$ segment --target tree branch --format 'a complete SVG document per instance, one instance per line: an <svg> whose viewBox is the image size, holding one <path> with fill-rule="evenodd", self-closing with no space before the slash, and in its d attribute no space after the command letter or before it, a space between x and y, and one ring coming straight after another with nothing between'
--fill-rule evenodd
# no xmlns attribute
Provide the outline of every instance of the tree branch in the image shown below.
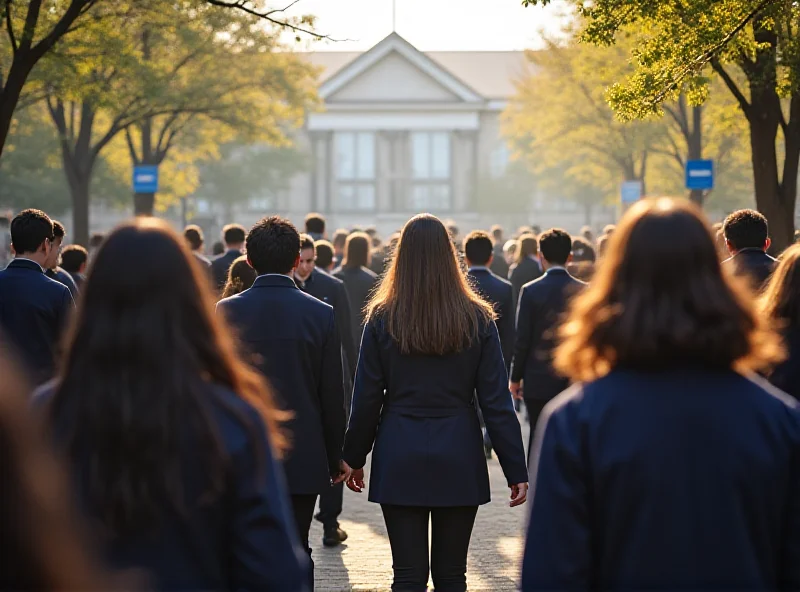
<svg viewBox="0 0 800 592"><path fill-rule="evenodd" d="M737 100L741 108L748 120L750 119L751 110L751 106L750 104L736 83L717 59L711 60L711 65L714 70L718 74Z"/></svg>
<svg viewBox="0 0 800 592"><path fill-rule="evenodd" d="M301 33L306 34L320 40L334 40L330 36L318 33L312 30L292 23L287 20L281 20L273 17L274 14L285 11L295 5L300 0L294 0L285 9L276 9L260 11L250 6L249 0L205 0L211 5L226 8L231 8L240 10L247 14L261 18L280 27L289 29L297 33Z"/></svg>
<svg viewBox="0 0 800 592"><path fill-rule="evenodd" d="M5 12L6 26L7 32L12 50L12 55L16 57L18 46L14 32L11 11L11 6L12 0L5 0Z"/></svg>

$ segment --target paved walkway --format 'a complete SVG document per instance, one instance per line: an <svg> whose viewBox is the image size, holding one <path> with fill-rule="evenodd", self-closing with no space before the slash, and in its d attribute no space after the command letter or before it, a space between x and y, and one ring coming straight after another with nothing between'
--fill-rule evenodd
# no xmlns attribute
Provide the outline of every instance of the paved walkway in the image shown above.
<svg viewBox="0 0 800 592"><path fill-rule="evenodd" d="M316 567L316 592L375 591L389 591L392 579L391 552L379 505L367 502L366 492L359 495L345 489L344 508L341 524L349 535L348 542L334 549L326 549L321 545L322 528L317 522L312 526L311 539ZM517 589L523 543L523 531L528 507L508 508L509 492L498 461L494 458L489 464L493 501L479 510L472 538L468 563L468 586L470 591L512 591ZM527 442L527 426L523 426L524 436Z"/></svg>

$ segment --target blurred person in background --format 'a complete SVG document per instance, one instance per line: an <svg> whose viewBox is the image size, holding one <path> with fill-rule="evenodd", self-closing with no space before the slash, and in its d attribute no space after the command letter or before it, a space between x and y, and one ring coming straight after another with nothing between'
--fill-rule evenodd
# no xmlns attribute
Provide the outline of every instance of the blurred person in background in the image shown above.
<svg viewBox="0 0 800 592"><path fill-rule="evenodd" d="M460 237L460 231L458 226L454 221L450 220L445 223L449 236L450 234L451 239L456 247L457 252L461 253L463 251L461 242Z"/></svg>
<svg viewBox="0 0 800 592"><path fill-rule="evenodd" d="M315 213L309 213L305 219L305 233L310 236L315 241L326 239L326 220L321 214Z"/></svg>
<svg viewBox="0 0 800 592"><path fill-rule="evenodd" d="M567 265L567 269L571 275L580 280L586 282L590 281L595 269L596 255L595 250L590 241L584 237L580 236L573 239L572 248L573 257L571 262Z"/></svg>
<svg viewBox="0 0 800 592"><path fill-rule="evenodd" d="M98 232L91 235L89 240L88 249L89 260L91 261L96 253L98 251L105 239L105 234Z"/></svg>
<svg viewBox="0 0 800 592"><path fill-rule="evenodd" d="M246 236L246 231L243 226L236 224L228 224L223 229L223 238L225 245L225 253L215 258L211 263L211 267L212 279L215 287L220 291L223 289L228 277L228 271L233 262L242 255Z"/></svg>
<svg viewBox="0 0 800 592"><path fill-rule="evenodd" d="M333 276L343 281L347 292L350 305L350 317L353 341L354 344L360 344L362 331L365 323L364 314L365 307L378 281L377 275L369 269L370 257L370 239L366 233L354 233L349 236L346 245L346 255L341 267L333 272Z"/></svg>
<svg viewBox="0 0 800 592"><path fill-rule="evenodd" d="M594 240L594 236L590 225L586 225L581 228L580 233L580 238L582 238L590 244L593 244Z"/></svg>
<svg viewBox="0 0 800 592"><path fill-rule="evenodd" d="M88 251L80 245L72 244L62 249L61 258L61 263L64 270L69 273L78 289L82 289L84 283L86 278L85 274L88 264Z"/></svg>
<svg viewBox="0 0 800 592"><path fill-rule="evenodd" d="M782 334L788 353L787 359L769 373L770 382L800 401L800 245L793 245L784 252L779 259L778 265L765 288L761 301L762 309L767 318L773 321Z"/></svg>
<svg viewBox="0 0 800 592"><path fill-rule="evenodd" d="M329 242L325 240L320 240L314 242L315 254L315 268L318 268L327 273L331 273L334 269L333 265L334 253L333 245Z"/></svg>
<svg viewBox="0 0 800 592"><path fill-rule="evenodd" d="M249 264L246 256L241 256L234 261L229 270L228 278L222 293L223 299L245 291L253 285L257 277L255 270Z"/></svg>
<svg viewBox="0 0 800 592"><path fill-rule="evenodd" d="M334 268L338 268L341 264L344 258L346 241L350 233L344 229L338 229L334 234L332 243L334 248Z"/></svg>
<svg viewBox="0 0 800 592"><path fill-rule="evenodd" d="M97 254L58 379L37 393L37 404L49 419L57 449L67 458L82 510L98 529L105 559L115 569L140 569L150 573L154 590L301 590L307 587L309 568L295 532L282 472L276 457L286 446L278 424L285 416L275 408L270 391L259 374L239 360L233 338L224 323L214 315L211 290L183 240L165 223L154 218L142 218L113 230Z"/></svg>
<svg viewBox="0 0 800 592"><path fill-rule="evenodd" d="M490 269L495 275L506 280L509 275L509 265L504 255L504 244L505 246L504 231L502 226L494 225L491 229L491 239L493 243L493 254Z"/></svg>
<svg viewBox="0 0 800 592"><path fill-rule="evenodd" d="M781 359L780 339L757 314L746 288L723 274L711 232L699 209L688 202L661 199L639 201L628 210L610 240L606 258L589 288L574 300L555 358L556 369L577 383L546 406L539 423L532 458L532 506L523 563L522 591L581 589L757 590L800 589L800 415L797 402L752 373Z"/></svg>
<svg viewBox="0 0 800 592"><path fill-rule="evenodd" d="M211 268L211 261L203 254L205 241L203 231L201 227L197 225L189 225L183 230L183 235L194 257L203 268Z"/></svg>
<svg viewBox="0 0 800 592"><path fill-rule="evenodd" d="M610 235L604 234L598 238L597 243L597 251L596 253L598 261L604 257L606 249L607 248Z"/></svg>
<svg viewBox="0 0 800 592"><path fill-rule="evenodd" d="M766 283L775 267L777 261L767 253L771 243L767 218L759 212L749 209L744 209L732 213L725 220L723 227L727 249L732 256L723 263L729 267L736 276L748 278L754 291L760 291Z"/></svg>
<svg viewBox="0 0 800 592"><path fill-rule="evenodd" d="M78 294L78 288L71 275L59 266L60 259L63 242L66 237L66 232L64 227L59 221L53 221L53 234L54 238L49 256L44 265L45 273L46 276L62 284L68 288L72 296L73 300L77 300Z"/></svg>
<svg viewBox="0 0 800 592"><path fill-rule="evenodd" d="M225 251L225 247L222 241L215 241L212 246L212 257L216 257L223 254Z"/></svg>
<svg viewBox="0 0 800 592"><path fill-rule="evenodd" d="M378 276L383 274L386 264L387 252L386 247L382 242L378 235L371 237L371 243L370 262L369 269Z"/></svg>
<svg viewBox="0 0 800 592"><path fill-rule="evenodd" d="M503 255L504 259L509 267L513 264L516 259L516 254L519 248L519 243L517 239L509 239L503 246Z"/></svg>
<svg viewBox="0 0 800 592"><path fill-rule="evenodd" d="M608 224L603 228L602 235L608 236L611 236L616 229L616 225L614 224Z"/></svg>
<svg viewBox="0 0 800 592"><path fill-rule="evenodd" d="M524 285L542 276L543 272L538 257L538 244L536 236L532 234L525 234L520 237L515 263L510 267L509 278L513 289L515 309L519 300L520 293Z"/></svg>

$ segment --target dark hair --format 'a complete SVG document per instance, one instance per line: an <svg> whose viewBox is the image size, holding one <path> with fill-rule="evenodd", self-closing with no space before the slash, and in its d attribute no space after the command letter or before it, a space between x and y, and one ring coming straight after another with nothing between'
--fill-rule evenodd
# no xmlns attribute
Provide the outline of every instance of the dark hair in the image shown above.
<svg viewBox="0 0 800 592"><path fill-rule="evenodd" d="M216 384L229 389L259 409L279 448L284 444L277 429L280 414L273 407L271 395L260 374L240 360L233 339L223 320L214 314L214 301L207 277L194 260L185 242L164 222L154 218L140 218L113 231L97 255L72 329L50 410L61 445L75 463L89 461L90 474L82 475L86 501L111 536L157 529L166 506L182 514L217 497L224 488L229 461L209 412L209 392ZM191 457L202 470L205 490L199 499L187 499L183 487L186 446L191 446ZM249 446L260 445L254 431ZM242 421L255 431L256 427L243 416Z"/></svg>
<svg viewBox="0 0 800 592"><path fill-rule="evenodd" d="M305 229L306 233L321 235L325 233L326 223L325 218L321 214L315 213L309 213L305 219Z"/></svg>
<svg viewBox="0 0 800 592"><path fill-rule="evenodd" d="M224 244L220 241L215 241L212 246L212 254L216 256L216 255L220 255L224 253L225 252L225 248Z"/></svg>
<svg viewBox="0 0 800 592"><path fill-rule="evenodd" d="M15 216L11 223L10 230L12 244L16 253L20 255L27 253L34 253L38 251L44 241L54 239L54 229L53 222L43 211L35 209L26 209Z"/></svg>
<svg viewBox="0 0 800 592"><path fill-rule="evenodd" d="M222 294L222 298L226 298L240 293L252 287L257 277L257 273L247 261L247 256L240 256L233 262L228 271L227 279Z"/></svg>
<svg viewBox="0 0 800 592"><path fill-rule="evenodd" d="M460 268L456 251L448 232L440 220L428 213L413 217L404 227L393 259L379 286L366 306L368 319L384 318L387 329L403 354L444 355L461 351L477 336L482 323L490 322L495 316L492 306L483 301L471 288Z"/></svg>
<svg viewBox="0 0 800 592"><path fill-rule="evenodd" d="M375 226L368 226L364 231L370 238L371 239L375 238L378 234L377 229Z"/></svg>
<svg viewBox="0 0 800 592"><path fill-rule="evenodd" d="M4 351L0 351L0 435L0 536L3 550L0 560L0 588L4 590L108 590L116 587L93 561L87 550L85 533L81 530L77 514L70 503L72 498L67 477L53 456L38 417L34 417L30 403L30 390L15 369L16 365Z"/></svg>
<svg viewBox="0 0 800 592"><path fill-rule="evenodd" d="M532 234L523 234L518 241L519 246L516 255L516 263L519 264L526 258L534 256L538 254L538 242L536 236Z"/></svg>
<svg viewBox="0 0 800 592"><path fill-rule="evenodd" d="M452 239L455 240L459 237L459 228L454 221L450 220L445 223L446 228Z"/></svg>
<svg viewBox="0 0 800 592"><path fill-rule="evenodd" d="M334 248L344 249L349 232L343 229L339 229L334 233L333 240L333 244Z"/></svg>
<svg viewBox="0 0 800 592"><path fill-rule="evenodd" d="M591 242L593 238L593 233L591 227L587 225L586 225L581 228L580 233L581 237Z"/></svg>
<svg viewBox="0 0 800 592"><path fill-rule="evenodd" d="M101 233L95 233L90 236L89 242L89 248L95 249L101 246L105 239L105 234Z"/></svg>
<svg viewBox="0 0 800 592"><path fill-rule="evenodd" d="M575 237L572 242L573 257L575 262L587 262L594 263L596 260L596 252L590 241L581 236L582 237Z"/></svg>
<svg viewBox="0 0 800 592"><path fill-rule="evenodd" d="M755 312L745 285L723 273L709 227L698 208L688 202L663 199L642 200L630 208L611 237L605 259L597 271L591 285L573 301L569 318L561 329L562 343L556 351L554 365L563 374L577 381L593 380L620 366L642 369L667 368L671 365L682 363L719 368L762 369L781 359L780 339Z"/></svg>
<svg viewBox="0 0 800 592"><path fill-rule="evenodd" d="M724 220L723 229L725 238L735 250L750 248L764 248L769 237L769 231L767 218L759 212L751 209L742 209L732 213Z"/></svg>
<svg viewBox="0 0 800 592"><path fill-rule="evenodd" d="M300 251L311 249L315 249L315 243L313 238L309 234L301 233L300 236Z"/></svg>
<svg viewBox="0 0 800 592"><path fill-rule="evenodd" d="M465 257L470 264L481 266L487 265L493 254L493 245L492 241L487 233L482 231L476 230L467 235L464 244Z"/></svg>
<svg viewBox="0 0 800 592"><path fill-rule="evenodd" d="M223 229L223 238L225 245L238 245L244 243L246 239L246 231L244 227L238 224L228 224Z"/></svg>
<svg viewBox="0 0 800 592"><path fill-rule="evenodd" d="M66 235L66 231L65 228L61 222L53 220L53 233L54 239L64 239Z"/></svg>
<svg viewBox="0 0 800 592"><path fill-rule="evenodd" d="M334 257L334 251L333 246L330 242L323 240L315 241L315 258L316 256L315 264L322 269L327 269L332 265Z"/></svg>
<svg viewBox="0 0 800 592"><path fill-rule="evenodd" d="M10 225L11 221L10 217L8 215L4 214L0 214L0 227L7 227Z"/></svg>
<svg viewBox="0 0 800 592"><path fill-rule="evenodd" d="M188 225L183 232L184 237L189 244L191 249L194 251L201 249L204 242L204 236L202 228L197 225Z"/></svg>
<svg viewBox="0 0 800 592"><path fill-rule="evenodd" d="M61 254L61 265L64 270L73 274L78 273L81 267L88 262L88 251L82 246L73 244L64 248Z"/></svg>
<svg viewBox="0 0 800 592"><path fill-rule="evenodd" d="M780 257L778 264L763 292L762 301L762 307L766 316L776 321L785 328L800 329L800 244L790 246Z"/></svg>
<svg viewBox="0 0 800 592"><path fill-rule="evenodd" d="M552 228L542 233L538 238L539 249L544 259L551 264L562 266L566 264L572 251L572 238L566 231L556 228Z"/></svg>
<svg viewBox="0 0 800 592"><path fill-rule="evenodd" d="M370 239L368 234L363 233L355 233L350 235L347 240L345 250L345 257L342 266L348 268L353 268L368 267L370 260Z"/></svg>
<svg viewBox="0 0 800 592"><path fill-rule="evenodd" d="M490 230L492 238L494 242L498 242L502 241L504 233L503 227L499 225L493 225Z"/></svg>
<svg viewBox="0 0 800 592"><path fill-rule="evenodd" d="M270 273L287 274L292 271L297 262L301 248L300 234L289 220L274 216L264 218L254 225L247 237L246 246L248 259L259 275Z"/></svg>

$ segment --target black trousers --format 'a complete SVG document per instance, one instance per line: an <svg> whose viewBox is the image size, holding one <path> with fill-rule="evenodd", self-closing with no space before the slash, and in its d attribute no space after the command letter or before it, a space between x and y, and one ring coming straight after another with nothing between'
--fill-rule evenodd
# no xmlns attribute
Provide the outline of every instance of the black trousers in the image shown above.
<svg viewBox="0 0 800 592"><path fill-rule="evenodd" d="M326 529L339 527L338 517L341 515L343 507L343 495L344 483L340 483L333 486L328 490L320 495L318 519Z"/></svg>
<svg viewBox="0 0 800 592"><path fill-rule="evenodd" d="M383 512L392 551L394 578L392 588L393 592L423 592L427 590L429 571L432 576L434 587L437 592L466 592L466 569L468 549L478 506L433 508L389 505L381 505ZM428 546L429 519L432 525L431 550Z"/></svg>
<svg viewBox="0 0 800 592"><path fill-rule="evenodd" d="M528 447L528 456L529 460L533 446L536 426L539 418L544 408L549 401L541 399L525 398L524 402L529 415L530 427Z"/></svg>
<svg viewBox="0 0 800 592"><path fill-rule="evenodd" d="M302 546L308 553L311 566L310 575L311 575L310 590L314 590L314 566L311 549L309 545L309 534L317 497L316 493L308 495L291 495L291 500L293 508L295 522L299 538Z"/></svg>

